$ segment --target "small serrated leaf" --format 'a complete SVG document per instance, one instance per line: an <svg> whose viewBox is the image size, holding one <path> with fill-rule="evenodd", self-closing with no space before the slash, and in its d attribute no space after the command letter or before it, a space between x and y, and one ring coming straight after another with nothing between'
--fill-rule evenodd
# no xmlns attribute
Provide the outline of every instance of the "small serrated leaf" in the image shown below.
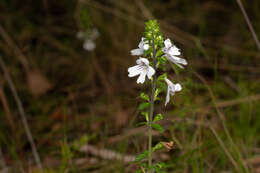
<svg viewBox="0 0 260 173"><path fill-rule="evenodd" d="M159 57L163 55L163 52L160 48L159 51L156 52L156 57Z"/></svg>
<svg viewBox="0 0 260 173"><path fill-rule="evenodd" d="M150 103L144 102L140 104L138 108L139 110L143 110L148 107L149 107Z"/></svg>
<svg viewBox="0 0 260 173"><path fill-rule="evenodd" d="M167 77L167 74L165 73L161 75L157 78L157 81L164 81L164 78Z"/></svg>
<svg viewBox="0 0 260 173"><path fill-rule="evenodd" d="M152 149L154 151L159 150L163 148L163 144L160 142L156 144Z"/></svg>
<svg viewBox="0 0 260 173"><path fill-rule="evenodd" d="M154 119L153 122L157 122L163 119L163 115L161 114L157 114Z"/></svg>
<svg viewBox="0 0 260 173"><path fill-rule="evenodd" d="M154 123L152 125L153 128L161 133L165 132L164 131L164 129L161 125Z"/></svg>
<svg viewBox="0 0 260 173"><path fill-rule="evenodd" d="M159 88L157 88L154 95L154 100L156 100L154 101L159 100L158 95L161 93L161 89Z"/></svg>
<svg viewBox="0 0 260 173"><path fill-rule="evenodd" d="M149 102L150 102L149 96L147 94L143 93L141 93L140 96L141 98Z"/></svg>
<svg viewBox="0 0 260 173"><path fill-rule="evenodd" d="M149 119L148 112L142 112L141 114L145 116L146 122L149 122Z"/></svg>
<svg viewBox="0 0 260 173"><path fill-rule="evenodd" d="M146 149L144 152L140 154L136 157L135 162L139 162L146 158L147 158L148 154L148 152Z"/></svg>

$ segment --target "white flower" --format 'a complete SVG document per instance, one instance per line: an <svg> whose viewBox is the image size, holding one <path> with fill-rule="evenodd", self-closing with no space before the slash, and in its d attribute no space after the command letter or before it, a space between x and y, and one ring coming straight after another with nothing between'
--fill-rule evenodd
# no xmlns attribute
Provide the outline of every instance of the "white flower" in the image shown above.
<svg viewBox="0 0 260 173"><path fill-rule="evenodd" d="M129 68L128 69L129 74L128 75L129 77L133 77L139 75L140 75L137 80L137 83L144 83L146 75L147 75L147 76L150 80L151 78L155 73L155 71L150 65L149 67L149 63L148 59L140 57L137 61L136 60L137 65Z"/></svg>
<svg viewBox="0 0 260 173"><path fill-rule="evenodd" d="M183 68L183 66L182 65L186 65L188 64L186 60L182 58L176 56L179 56L181 54L179 49L171 43L170 39L166 39L164 42L165 48L164 46L163 51L165 54L166 58L170 61L174 63L181 68ZM183 64L181 65L179 64Z"/></svg>
<svg viewBox="0 0 260 173"><path fill-rule="evenodd" d="M175 84L174 84L169 80L166 78L165 77L165 82L166 82L168 86L166 98L165 105L165 107L170 100L170 96L172 96L176 93L175 92L181 91L182 88L180 84L179 83Z"/></svg>
<svg viewBox="0 0 260 173"><path fill-rule="evenodd" d="M95 49L96 47L96 46L95 42L89 39L87 40L85 40L83 46L84 49L88 51L91 51Z"/></svg>
<svg viewBox="0 0 260 173"><path fill-rule="evenodd" d="M149 49L149 46L148 41L144 41L145 39L146 38L142 37L140 42L138 46L140 48L131 50L131 55L134 55L132 56L137 55L135 56L143 55L144 51Z"/></svg>
<svg viewBox="0 0 260 173"><path fill-rule="evenodd" d="M99 37L99 33L97 29L95 27L94 29L85 31L86 32L81 31L77 32L77 38L84 41L83 46L84 49L88 51L93 51L96 47L96 45L95 40Z"/></svg>

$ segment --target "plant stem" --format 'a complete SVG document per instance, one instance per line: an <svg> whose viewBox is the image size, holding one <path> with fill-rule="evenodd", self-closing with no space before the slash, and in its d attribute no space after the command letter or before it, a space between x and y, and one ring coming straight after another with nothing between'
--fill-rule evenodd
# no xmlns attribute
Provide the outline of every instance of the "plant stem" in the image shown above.
<svg viewBox="0 0 260 173"><path fill-rule="evenodd" d="M150 102L150 110L148 126L148 134L149 138L148 147L148 165L149 173L152 173L152 124L154 109L154 97L156 86L156 75L154 75L154 77L152 81L152 92ZM154 42L154 36L152 32L152 40L153 56L153 67L156 72L156 52Z"/></svg>

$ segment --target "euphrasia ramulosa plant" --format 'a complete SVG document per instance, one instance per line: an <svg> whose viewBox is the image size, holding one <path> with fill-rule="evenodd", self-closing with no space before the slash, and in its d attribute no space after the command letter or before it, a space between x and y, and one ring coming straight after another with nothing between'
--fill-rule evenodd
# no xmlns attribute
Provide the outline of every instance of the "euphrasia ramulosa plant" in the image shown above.
<svg viewBox="0 0 260 173"><path fill-rule="evenodd" d="M139 105L139 109L143 112L140 113L145 117L146 122L144 124L148 126L148 149L141 154L136 157L136 162L140 163L141 169L135 172L145 173L150 172L148 173L157 172L163 173L164 163L160 163L152 164L152 153L157 150L163 148L163 143L161 142L152 147L152 129L158 130L163 133L164 129L158 122L163 119L163 115L159 113L155 115L154 111L155 101L160 101L160 94L167 89L165 101L164 105L166 106L169 102L171 97L177 92L181 91L183 89L179 83L174 83L167 77L166 68L167 64L172 63L176 65L181 68L185 65L187 65L187 61L179 56L181 55L180 50L173 44L168 37L165 41L158 25L157 20L151 20L146 22L145 33L144 37L142 37L140 42L138 48L131 50L131 55L140 57L136 61L136 65L129 68L128 67L129 77L137 77L137 84L143 84L148 81L151 85L151 94L141 93L140 96L144 101ZM148 164L142 161L145 159L148 159Z"/></svg>

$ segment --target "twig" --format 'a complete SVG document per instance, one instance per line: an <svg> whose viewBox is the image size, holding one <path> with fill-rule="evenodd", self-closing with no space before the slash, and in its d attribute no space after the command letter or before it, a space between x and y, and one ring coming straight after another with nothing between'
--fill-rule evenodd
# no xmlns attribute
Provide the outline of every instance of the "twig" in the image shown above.
<svg viewBox="0 0 260 173"><path fill-rule="evenodd" d="M227 149L225 145L218 135L214 128L211 126L209 126L210 129L214 135L221 146L226 154L230 160L231 162L234 166L237 172L241 172L236 162L230 153Z"/></svg>
<svg viewBox="0 0 260 173"><path fill-rule="evenodd" d="M8 167L7 167L3 154L1 146L0 149L0 162L2 169L3 170L0 170L1 173L8 173L9 171L8 172Z"/></svg>
<svg viewBox="0 0 260 173"><path fill-rule="evenodd" d="M29 64L26 58L18 47L15 43L10 37L1 25L0 26L0 34L1 36L9 46L9 47L14 49L14 52L17 56L24 67L28 72L29 70Z"/></svg>
<svg viewBox="0 0 260 173"><path fill-rule="evenodd" d="M247 14L241 1L242 0L237 0L237 2L241 10L247 24L254 39L257 47L259 50L260 52L260 43L253 27Z"/></svg>
<svg viewBox="0 0 260 173"><path fill-rule="evenodd" d="M33 138L27 121L24 109L23 108L22 103L19 97L15 87L12 81L8 71L4 62L2 59L2 57L0 57L0 65L4 73L4 75L8 83L15 100L17 104L18 110L21 116L22 122L24 126L27 137L30 143L35 160L39 170L42 172L42 166L39 155L38 154Z"/></svg>
<svg viewBox="0 0 260 173"><path fill-rule="evenodd" d="M0 100L2 103L6 118L13 132L15 132L15 126L12 114L11 113L7 100L3 89L3 84L1 80L0 83ZM1 74L0 77L2 77Z"/></svg>
<svg viewBox="0 0 260 173"><path fill-rule="evenodd" d="M80 146L80 151L82 152L86 152L91 154L95 156L101 157L101 158L110 160L114 160L114 159L123 161L127 163L135 161L135 156L131 155L122 155L122 154L111 150L105 149L99 149L94 146L87 144L86 144L81 147Z"/></svg>

